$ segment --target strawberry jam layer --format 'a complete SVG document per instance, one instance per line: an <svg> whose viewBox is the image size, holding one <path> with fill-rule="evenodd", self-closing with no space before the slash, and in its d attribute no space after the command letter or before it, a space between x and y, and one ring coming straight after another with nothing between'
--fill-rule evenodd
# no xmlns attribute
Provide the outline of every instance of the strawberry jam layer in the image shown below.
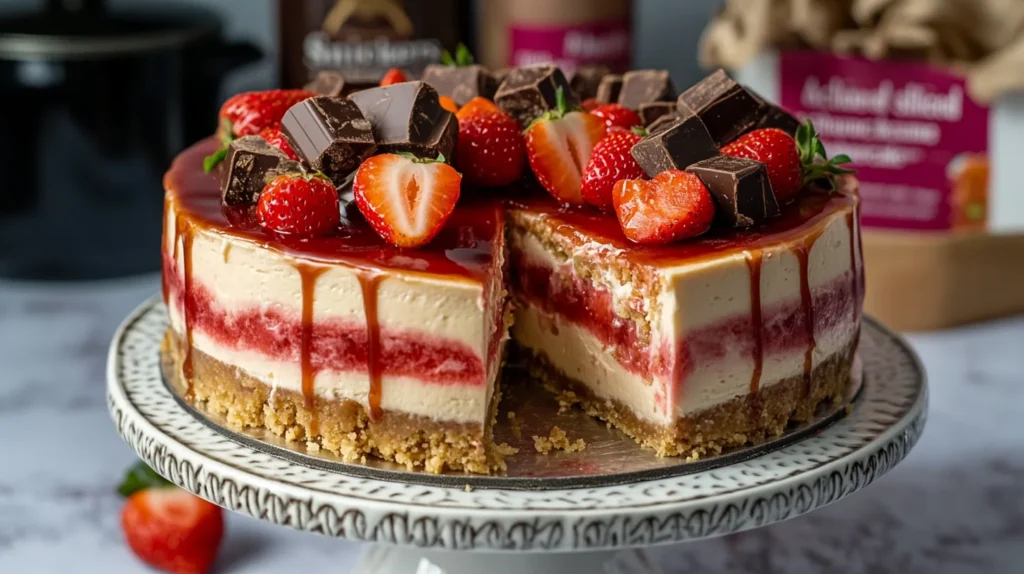
<svg viewBox="0 0 1024 574"><path fill-rule="evenodd" d="M184 308L192 320L192 331L202 333L223 348L257 352L273 360L298 363L301 357L302 321L298 313L257 305L228 311L221 306L209 288L194 280L190 286L187 301L183 301L182 280L172 272L170 284L170 294L177 308ZM379 333L378 363L382 376L409 377L439 385L485 386L485 369L481 357L462 342L441 339L432 335L382 327ZM309 353L310 365L314 373L324 370L339 372L366 372L369 364L366 323L340 319L316 320L312 325Z"/></svg>

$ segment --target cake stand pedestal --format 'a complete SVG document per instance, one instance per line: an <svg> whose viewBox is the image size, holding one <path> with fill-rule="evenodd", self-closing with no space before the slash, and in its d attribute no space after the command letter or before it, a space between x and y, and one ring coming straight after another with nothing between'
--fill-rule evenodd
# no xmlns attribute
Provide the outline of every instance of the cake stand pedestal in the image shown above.
<svg viewBox="0 0 1024 574"><path fill-rule="evenodd" d="M912 350L899 337L866 317L860 345L864 386L844 417L819 431L769 451L720 466L653 478L593 478L587 486L568 488L535 482L531 488L471 487L455 476L445 484L424 482L422 475L410 472L407 480L389 480L335 471L261 446L258 441L239 441L203 421L181 403L162 381L158 349L167 324L163 305L152 299L130 315L115 334L108 360L108 406L119 433L151 467L177 485L218 505L265 521L330 536L379 544L367 548L357 573L443 574L532 572L537 574L578 571L582 574L657 572L640 549L647 546L690 541L729 534L792 518L839 500L871 483L902 460L920 437L926 419L927 393L924 371Z"/></svg>

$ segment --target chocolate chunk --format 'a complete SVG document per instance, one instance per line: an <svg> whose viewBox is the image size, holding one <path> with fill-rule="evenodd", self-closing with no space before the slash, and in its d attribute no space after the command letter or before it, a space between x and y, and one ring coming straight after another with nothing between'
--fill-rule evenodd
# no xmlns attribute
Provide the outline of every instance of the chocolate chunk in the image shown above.
<svg viewBox="0 0 1024 574"><path fill-rule="evenodd" d="M659 133L681 119L674 111L668 114L663 115L646 126L648 133L653 134Z"/></svg>
<svg viewBox="0 0 1024 574"><path fill-rule="evenodd" d="M778 106L767 104L764 109L760 118L757 123L756 128L775 128L780 129L792 136L794 136L801 123L791 114Z"/></svg>
<svg viewBox="0 0 1024 574"><path fill-rule="evenodd" d="M293 105L285 114L282 120L282 132L288 139L297 155L314 169L323 172L337 185L364 160L375 152L376 147L370 124L355 104L345 98L318 96Z"/></svg>
<svg viewBox="0 0 1024 574"><path fill-rule="evenodd" d="M719 155L719 149L715 145L703 124L698 118L691 116L689 118L681 119L657 132L646 137L631 148L631 154L648 176L653 177L666 170L683 169L696 162Z"/></svg>
<svg viewBox="0 0 1024 574"><path fill-rule="evenodd" d="M726 224L735 227L748 227L758 224L779 213L778 205L770 185L765 164L752 160L721 155L692 164L686 170L697 175L709 190L717 205L716 217Z"/></svg>
<svg viewBox="0 0 1024 574"><path fill-rule="evenodd" d="M502 84L507 76L511 68L499 68L499 69L491 71L491 74L494 78L498 86Z"/></svg>
<svg viewBox="0 0 1024 574"><path fill-rule="evenodd" d="M675 116L676 106L675 102L652 102L639 105L638 113L644 126L648 127L659 119L665 116Z"/></svg>
<svg viewBox="0 0 1024 574"><path fill-rule="evenodd" d="M664 101L670 101L676 99L676 91L668 70L635 70L626 73L623 77L622 86L618 98L618 104L637 111L642 104Z"/></svg>
<svg viewBox="0 0 1024 574"><path fill-rule="evenodd" d="M273 178L285 173L302 172L301 164L288 158L282 151L268 143L260 136L246 136L235 140L229 145L222 181L222 204L230 206L241 206L252 205L256 203L265 185Z"/></svg>
<svg viewBox="0 0 1024 574"><path fill-rule="evenodd" d="M335 97L340 96L343 92L345 85L345 81L343 77L339 72L333 71L320 71L312 81L307 84L304 89L320 95Z"/></svg>
<svg viewBox="0 0 1024 574"><path fill-rule="evenodd" d="M479 96L490 99L494 96L497 86L497 82L487 69L480 65L460 66L434 65L427 66L421 80L431 85L440 95L451 97L456 104L461 107L473 98Z"/></svg>
<svg viewBox="0 0 1024 574"><path fill-rule="evenodd" d="M441 107L437 90L420 80L359 91L349 96L370 123L380 153L409 152L419 157L436 159L440 153L450 160L455 149L458 133L458 124L455 115Z"/></svg>
<svg viewBox="0 0 1024 574"><path fill-rule="evenodd" d="M567 106L571 108L580 105L563 73L557 66L545 64L512 69L499 87L494 99L497 106L514 117L524 126L546 112L556 108L556 93L560 87L563 91Z"/></svg>
<svg viewBox="0 0 1024 574"><path fill-rule="evenodd" d="M723 70L719 69L699 82L678 97L678 112L681 116L696 115L703 121L716 144L721 147L756 126L766 105L762 99L730 78Z"/></svg>
<svg viewBox="0 0 1024 574"><path fill-rule="evenodd" d="M570 80L570 84L579 99L582 100L596 97L598 88L603 78L611 72L607 66L595 64L586 64L578 67L573 74Z"/></svg>
<svg viewBox="0 0 1024 574"><path fill-rule="evenodd" d="M597 88L595 99L602 103L614 103L618 102L623 83L623 77L619 75L610 74L603 77Z"/></svg>

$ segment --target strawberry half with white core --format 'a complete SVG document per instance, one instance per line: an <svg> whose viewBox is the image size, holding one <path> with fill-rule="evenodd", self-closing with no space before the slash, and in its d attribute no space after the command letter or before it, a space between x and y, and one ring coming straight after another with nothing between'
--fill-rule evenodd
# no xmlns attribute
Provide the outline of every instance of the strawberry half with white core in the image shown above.
<svg viewBox="0 0 1024 574"><path fill-rule="evenodd" d="M410 153L376 155L363 162L356 173L353 185L353 194L357 206L372 228L386 241L400 247L420 247L433 239L442 228L454 209L460 194L462 176L439 155L436 160L418 158Z"/></svg>
<svg viewBox="0 0 1024 574"><path fill-rule="evenodd" d="M797 131L795 139L783 130L772 128L759 129L745 134L722 148L722 154L759 161L765 164L772 189L779 204L786 204L793 200L806 184L815 181L826 181L831 187L835 176L854 172L839 166L851 162L847 155L838 155L829 160L822 143L815 131L811 121L807 120Z"/></svg>
<svg viewBox="0 0 1024 574"><path fill-rule="evenodd" d="M581 192L581 180L593 148L606 132L605 121L587 112L567 110L564 92L559 88L556 94L556 109L547 112L532 122L526 130L527 155L531 168L540 184L553 196L561 202L573 204L584 204Z"/></svg>

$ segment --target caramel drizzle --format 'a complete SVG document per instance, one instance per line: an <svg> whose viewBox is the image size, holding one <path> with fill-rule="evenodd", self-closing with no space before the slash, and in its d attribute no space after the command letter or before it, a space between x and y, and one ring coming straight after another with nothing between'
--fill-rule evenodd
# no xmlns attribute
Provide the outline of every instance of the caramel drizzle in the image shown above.
<svg viewBox="0 0 1024 574"><path fill-rule="evenodd" d="M374 421L379 420L381 416L381 398L382 394L380 356L380 332L378 318L378 287L383 275L365 271L361 271L357 273L362 293L366 326L367 341L366 345L367 361L367 370L370 384L368 396L370 419Z"/></svg>
<svg viewBox="0 0 1024 574"><path fill-rule="evenodd" d="M752 252L744 252L749 270L750 276L751 311L751 320L753 332L753 348L754 368L750 383L750 394L758 394L763 368L763 323L761 297L761 276L763 253L759 250Z"/></svg>
<svg viewBox="0 0 1024 574"><path fill-rule="evenodd" d="M315 288L317 280L328 268L297 262L294 266L299 275L301 284L301 322L300 345L301 385L305 406L311 413L311 419L309 425L309 437L318 436L318 421L317 412L314 407L315 391L314 387L315 371L312 364L313 311L315 296Z"/></svg>
<svg viewBox="0 0 1024 574"><path fill-rule="evenodd" d="M801 303L807 332L807 345L804 358L804 379L806 392L809 396L813 389L812 373L813 369L813 355L816 348L815 329L815 320L812 295L809 282L809 252L820 236L823 229L806 237L802 244L798 245L794 250L799 262Z"/></svg>
<svg viewBox="0 0 1024 574"><path fill-rule="evenodd" d="M183 263L182 300L182 310L185 334L185 355L182 367L182 372L186 385L185 399L191 401L194 397L193 322L193 308L195 304L192 300L193 251L194 229L188 218L183 216L179 213L175 221L175 236L173 260L177 261L179 238Z"/></svg>

